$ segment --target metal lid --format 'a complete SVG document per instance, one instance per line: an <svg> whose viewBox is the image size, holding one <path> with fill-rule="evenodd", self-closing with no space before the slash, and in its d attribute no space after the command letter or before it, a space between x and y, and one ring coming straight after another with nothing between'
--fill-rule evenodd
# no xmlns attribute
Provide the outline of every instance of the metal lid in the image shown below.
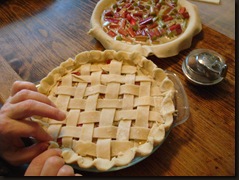
<svg viewBox="0 0 239 180"><path fill-rule="evenodd" d="M192 51L191 51L184 61L182 65L182 69L187 78L192 82L197 84L204 85L213 85L218 83L224 79L226 75L227 71L227 65L226 65L224 57L214 51L206 49L196 49Z"/></svg>

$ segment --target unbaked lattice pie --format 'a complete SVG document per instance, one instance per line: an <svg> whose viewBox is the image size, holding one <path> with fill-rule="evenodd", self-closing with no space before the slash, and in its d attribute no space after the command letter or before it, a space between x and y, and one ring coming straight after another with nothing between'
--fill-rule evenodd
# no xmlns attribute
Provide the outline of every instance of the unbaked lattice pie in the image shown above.
<svg viewBox="0 0 239 180"><path fill-rule="evenodd" d="M38 90L49 97L60 109L66 112L67 118L63 121L58 121L46 118L36 117L33 119L42 124L44 128L54 139L52 146L61 148L63 157L66 163L71 164L75 164L83 169L95 168L100 171L106 171L113 167L128 165L136 156L146 156L150 154L155 146L159 144L164 140L166 131L172 126L175 109L173 100L175 90L173 82L168 77L164 70L160 69L151 61L136 53L118 52L111 50L103 51L88 51L80 53L73 59L70 58L59 66L51 71L45 78L41 80Z"/></svg>

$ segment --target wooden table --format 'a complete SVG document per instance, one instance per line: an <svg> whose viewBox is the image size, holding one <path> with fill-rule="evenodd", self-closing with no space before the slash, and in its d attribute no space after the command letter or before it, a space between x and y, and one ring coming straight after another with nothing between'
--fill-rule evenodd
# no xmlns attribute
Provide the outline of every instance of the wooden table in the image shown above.
<svg viewBox="0 0 239 180"><path fill-rule="evenodd" d="M235 99L235 41L233 36L236 32L231 29L231 36L229 37L219 32L211 27L209 27L217 21L205 22L209 13L200 9L203 19L203 29L201 33L194 37L191 48L181 52L175 57L159 59L153 56L148 57L160 67L174 72L178 75L187 93L190 106L190 118L184 124L180 125L173 129L166 140L155 153L150 156L143 161L131 167L119 171L104 173L99 173L79 172L86 176L235 176ZM90 17L97 0L93 0L89 1L85 0L76 1L50 0L39 1L35 0L30 1L24 0L0 0L0 84L1 90L0 95L2 104L9 95L11 84L16 80L20 79L35 82L46 76L49 71L70 57L75 57L79 52L91 50L104 50L101 44L87 33L90 28ZM197 48L204 48L214 50L225 56L228 67L228 71L225 80L216 85L206 87L196 86L188 82L181 69L182 63L188 53ZM225 24L233 25L231 21L226 21L226 17L224 22L216 25L222 28ZM197 3L199 8L205 6L205 3ZM227 15L219 13L222 18ZM228 15L233 16L234 15L235 11ZM228 30L227 26L223 28Z"/></svg>
<svg viewBox="0 0 239 180"><path fill-rule="evenodd" d="M235 13L235 0L220 0L220 4L206 3L200 2L196 0L188 0L198 6L199 13L203 24L213 29L215 29L219 32L229 37L230 38L235 40Z"/></svg>

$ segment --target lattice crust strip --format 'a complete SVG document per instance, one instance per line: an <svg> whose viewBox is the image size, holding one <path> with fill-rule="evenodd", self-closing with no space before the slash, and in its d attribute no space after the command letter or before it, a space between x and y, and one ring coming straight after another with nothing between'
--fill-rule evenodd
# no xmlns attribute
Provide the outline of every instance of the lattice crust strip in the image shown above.
<svg viewBox="0 0 239 180"><path fill-rule="evenodd" d="M67 118L63 121L57 121L52 119L37 117L33 120L40 122L48 133L51 134L55 142L52 147L58 146L64 150L62 154L66 162L71 164L76 163L82 168L88 168L95 167L101 171L105 171L114 166L121 166L126 165L132 161L135 156L145 156L150 154L155 146L161 142L165 137L165 133L173 123L173 114L175 110L173 101L174 91L174 85L163 70L157 67L150 61L136 53L117 52L110 50L104 51L91 51L83 52L77 55L74 60L70 58L58 67L54 69L41 81L38 89L41 93L45 94L55 103L57 107L66 112Z"/></svg>

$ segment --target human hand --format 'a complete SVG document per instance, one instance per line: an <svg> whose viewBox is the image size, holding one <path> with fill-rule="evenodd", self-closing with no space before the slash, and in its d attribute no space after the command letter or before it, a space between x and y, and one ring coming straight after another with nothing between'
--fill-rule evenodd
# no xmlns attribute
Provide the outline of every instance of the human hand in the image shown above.
<svg viewBox="0 0 239 180"><path fill-rule="evenodd" d="M61 150L59 149L48 149L48 150L44 152L32 160L25 173L25 176L82 176L79 174L74 174L74 171L72 167L68 165L65 165L64 161L61 157Z"/></svg>
<svg viewBox="0 0 239 180"><path fill-rule="evenodd" d="M0 156L4 159L9 163L13 165L18 165L29 162L35 157L47 149L48 145L48 141L52 140L49 134L42 129L38 123L29 120L29 117L36 115L40 116L47 117L58 120L64 120L66 115L55 106L46 96L42 94L37 92L37 89L33 83L21 81L15 81L12 87L11 95L6 102L2 107L0 111ZM25 146L22 140L23 137L34 137L38 142L28 147Z"/></svg>

